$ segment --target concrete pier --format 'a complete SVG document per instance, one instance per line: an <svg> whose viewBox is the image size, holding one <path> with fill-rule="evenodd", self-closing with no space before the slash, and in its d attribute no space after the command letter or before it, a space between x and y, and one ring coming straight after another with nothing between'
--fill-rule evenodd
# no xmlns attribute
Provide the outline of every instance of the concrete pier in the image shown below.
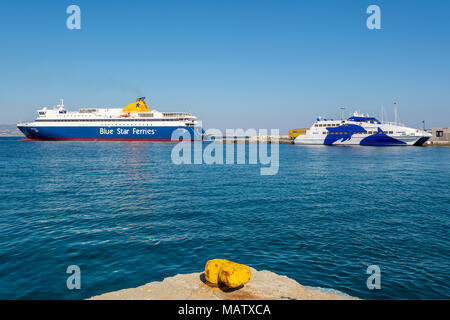
<svg viewBox="0 0 450 320"><path fill-rule="evenodd" d="M278 275L272 272L264 270L258 271L250 267L252 276L250 281L241 287L228 291L224 291L217 287L213 287L207 284L204 273L180 274L167 278L160 282L151 282L136 288L125 289L113 292L106 293L89 298L95 300L268 300L354 300L359 298L350 296L336 290L319 288L306 287L294 280L285 276Z"/></svg>
<svg viewBox="0 0 450 320"><path fill-rule="evenodd" d="M263 136L241 137L213 137L207 140L213 141L219 143L268 143L272 143L272 141L276 141L280 144L292 144L293 140L290 139L288 135L283 135L279 136Z"/></svg>
<svg viewBox="0 0 450 320"><path fill-rule="evenodd" d="M447 128L440 127L442 128L434 128L431 130L432 136L426 144L426 145L443 146L450 146L450 128L446 127Z"/></svg>

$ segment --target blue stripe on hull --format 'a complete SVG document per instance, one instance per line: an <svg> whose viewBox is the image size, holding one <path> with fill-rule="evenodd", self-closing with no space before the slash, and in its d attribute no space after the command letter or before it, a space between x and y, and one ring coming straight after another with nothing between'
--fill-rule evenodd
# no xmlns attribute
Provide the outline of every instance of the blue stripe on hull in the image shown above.
<svg viewBox="0 0 450 320"><path fill-rule="evenodd" d="M33 127L27 127L19 126L18 128L24 133L27 138L41 140L128 140L171 140L172 133L179 128L180 136L184 133L186 139L190 139L201 140L203 130L199 127L156 126L146 127L133 127L129 126L123 127L72 127L68 126L62 127L56 127L52 126L44 127L39 126Z"/></svg>
<svg viewBox="0 0 450 320"><path fill-rule="evenodd" d="M367 131L362 127L358 125L350 124L346 126L332 127L327 127L328 134L325 138L324 143L326 145L331 145L337 141L343 142L346 141L351 140L352 136L356 133L362 133Z"/></svg>
<svg viewBox="0 0 450 320"><path fill-rule="evenodd" d="M406 143L405 142L391 137L387 135L379 128L377 134L371 135L361 140L360 145L373 146L389 146L406 145Z"/></svg>
<svg viewBox="0 0 450 320"><path fill-rule="evenodd" d="M333 127L327 127L328 133L324 140L324 145L331 145L337 143L338 144L346 141L350 141L355 133L366 133L367 131L362 127L358 125L350 124L345 126ZM359 145L372 146L389 146L406 145L406 143L397 139L391 137L386 134L378 127L377 133L365 137L360 141Z"/></svg>
<svg viewBox="0 0 450 320"><path fill-rule="evenodd" d="M386 135L372 135L361 140L360 145L369 146L391 146L406 145L406 143L400 140L390 137Z"/></svg>

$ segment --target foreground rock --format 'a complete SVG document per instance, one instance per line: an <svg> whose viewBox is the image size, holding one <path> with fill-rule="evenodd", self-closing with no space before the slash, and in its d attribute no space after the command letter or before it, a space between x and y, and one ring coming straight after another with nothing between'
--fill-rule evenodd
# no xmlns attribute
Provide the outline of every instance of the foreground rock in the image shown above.
<svg viewBox="0 0 450 320"><path fill-rule="evenodd" d="M358 299L336 291L332 292L326 291L322 289L312 289L304 287L294 280L285 276L281 276L269 271L260 271L250 268L252 273L250 281L242 287L226 292L217 287L212 287L206 284L204 273L182 274L167 278L160 282L152 282L136 288L126 289L107 293L89 298L95 300L268 300L266 299L285 300L295 299L304 300L320 300L324 299L337 300Z"/></svg>

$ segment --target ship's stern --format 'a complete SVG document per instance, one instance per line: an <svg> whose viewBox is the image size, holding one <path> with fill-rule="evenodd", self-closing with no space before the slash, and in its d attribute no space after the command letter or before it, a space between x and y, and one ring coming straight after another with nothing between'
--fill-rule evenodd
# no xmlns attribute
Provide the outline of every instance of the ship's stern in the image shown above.
<svg viewBox="0 0 450 320"><path fill-rule="evenodd" d="M417 141L412 145L416 146L423 146L432 136L432 134L428 132L421 130L415 134L419 137L418 138Z"/></svg>

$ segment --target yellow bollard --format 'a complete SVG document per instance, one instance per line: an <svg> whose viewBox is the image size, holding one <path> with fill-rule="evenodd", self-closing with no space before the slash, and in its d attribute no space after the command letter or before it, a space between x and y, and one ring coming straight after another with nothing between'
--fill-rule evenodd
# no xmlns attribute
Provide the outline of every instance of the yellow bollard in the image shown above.
<svg viewBox="0 0 450 320"><path fill-rule="evenodd" d="M218 284L218 277L220 269L223 263L228 262L228 260L222 259L214 259L208 261L205 266L205 277L207 281L213 284Z"/></svg>
<svg viewBox="0 0 450 320"><path fill-rule="evenodd" d="M246 283L250 280L251 276L251 272L249 267L245 265L233 262L223 259L214 259L208 261L205 266L205 277L207 281L213 284L222 284L229 288L235 288L240 286Z"/></svg>

